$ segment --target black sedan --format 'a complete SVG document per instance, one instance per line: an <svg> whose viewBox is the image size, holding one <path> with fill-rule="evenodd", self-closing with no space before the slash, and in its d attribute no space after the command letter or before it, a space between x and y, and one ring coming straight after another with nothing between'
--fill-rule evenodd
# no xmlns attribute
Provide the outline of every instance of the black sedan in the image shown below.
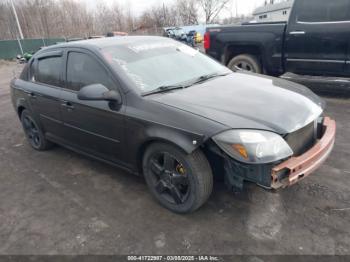
<svg viewBox="0 0 350 262"><path fill-rule="evenodd" d="M232 190L242 190L245 181L252 182L268 189L284 188L293 184L310 174L326 159L334 146L336 123L323 115L324 103L314 94L305 87L279 79L242 72L234 73L210 58L187 46L171 39L159 37L141 37L132 37L96 39L60 44L40 50L29 62L18 79L11 81L12 100L31 146L37 150L45 150L56 144L125 169L136 174L143 174L152 194L165 207L175 212L184 213L196 210L206 202L212 191L214 176L222 176Z"/></svg>

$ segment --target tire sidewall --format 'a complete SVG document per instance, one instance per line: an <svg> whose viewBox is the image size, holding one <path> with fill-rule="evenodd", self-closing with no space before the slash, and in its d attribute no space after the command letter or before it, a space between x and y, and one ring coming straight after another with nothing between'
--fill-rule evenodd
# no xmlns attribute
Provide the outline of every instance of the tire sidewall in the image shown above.
<svg viewBox="0 0 350 262"><path fill-rule="evenodd" d="M238 71L234 69L234 65L238 63L239 61L243 61L247 63L253 68L255 72L250 71L250 72L260 74L262 71L261 66L256 57L250 55L246 55L242 54L244 55L239 55L231 59L227 67L233 71Z"/></svg>

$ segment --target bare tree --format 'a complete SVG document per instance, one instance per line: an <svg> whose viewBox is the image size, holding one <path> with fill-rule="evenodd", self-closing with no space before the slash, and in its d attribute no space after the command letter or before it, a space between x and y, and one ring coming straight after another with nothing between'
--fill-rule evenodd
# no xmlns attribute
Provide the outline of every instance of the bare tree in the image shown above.
<svg viewBox="0 0 350 262"><path fill-rule="evenodd" d="M198 19L197 4L195 0L177 0L176 5L177 12L181 20L181 22L183 25L187 25L198 24Z"/></svg>
<svg viewBox="0 0 350 262"><path fill-rule="evenodd" d="M152 34L162 34L162 29L160 28L166 27L173 26L177 25L179 21L176 7L172 5L168 6L164 5L156 5L144 11L140 17L137 21L138 26L137 27L138 31L143 33Z"/></svg>
<svg viewBox="0 0 350 262"><path fill-rule="evenodd" d="M106 34L107 32L120 31L128 31L128 18L123 7L116 2L111 7L107 6L104 2L100 2L95 11L94 16L94 28L95 33L100 34Z"/></svg>
<svg viewBox="0 0 350 262"><path fill-rule="evenodd" d="M198 24L199 17L198 10L201 6L205 14L206 23L210 23L217 19L219 14L230 0L177 0L171 4L160 4L151 6L138 17L134 16L130 1L126 1L126 5L121 5L116 2L112 5L108 5L99 0L96 9L88 9L84 1L68 0L14 0L15 7L17 11L19 21L25 38L40 38L63 37L67 38L82 37L88 37L92 35L104 35L108 32L115 31L122 31L133 33L158 34L162 32L161 27L180 26ZM0 39L16 39L18 36L18 31L12 9L8 1L0 1Z"/></svg>
<svg viewBox="0 0 350 262"><path fill-rule="evenodd" d="M206 24L212 23L216 20L218 16L231 0L198 0L199 3L205 14L205 20Z"/></svg>
<svg viewBox="0 0 350 262"><path fill-rule="evenodd" d="M134 31L135 27L135 18L132 11L132 6L130 1L128 1L126 2L125 13L125 29L123 29L127 32L131 32Z"/></svg>
<svg viewBox="0 0 350 262"><path fill-rule="evenodd" d="M13 16L9 5L5 3L0 3L0 37L2 37L2 39L15 39L17 34L17 28L14 27L15 23L14 17Z"/></svg>

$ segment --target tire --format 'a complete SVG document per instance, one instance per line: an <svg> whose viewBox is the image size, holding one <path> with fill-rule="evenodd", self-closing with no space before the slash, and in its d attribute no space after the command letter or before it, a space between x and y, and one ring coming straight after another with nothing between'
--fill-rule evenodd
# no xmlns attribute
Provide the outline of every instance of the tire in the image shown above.
<svg viewBox="0 0 350 262"><path fill-rule="evenodd" d="M241 54L243 55L239 55L231 59L227 67L231 69L233 71L237 71L237 69L236 67L240 68L243 70L259 74L263 73L262 72L262 68L260 63L256 57L251 55L245 54Z"/></svg>
<svg viewBox="0 0 350 262"><path fill-rule="evenodd" d="M21 114L21 120L22 126L28 141L32 148L36 149L34 150L42 151L50 149L53 145L53 143L47 140L44 135L38 124L36 122L33 117L29 111L25 109Z"/></svg>
<svg viewBox="0 0 350 262"><path fill-rule="evenodd" d="M191 154L187 154L174 146L163 143L156 143L149 146L144 155L143 160L143 173L147 184L152 194L159 203L166 208L176 213L190 213L195 211L205 203L211 194L213 186L213 177L211 168L208 161L202 151L198 149ZM173 166L173 170L170 169L169 166ZM174 159L166 161L170 158Z"/></svg>

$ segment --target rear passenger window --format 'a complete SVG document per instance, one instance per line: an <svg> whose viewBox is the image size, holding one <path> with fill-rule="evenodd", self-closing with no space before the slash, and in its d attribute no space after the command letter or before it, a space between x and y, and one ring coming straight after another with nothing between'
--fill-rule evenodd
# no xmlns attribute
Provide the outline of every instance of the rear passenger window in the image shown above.
<svg viewBox="0 0 350 262"><path fill-rule="evenodd" d="M38 60L38 64L37 69L33 75L33 67L31 67L32 81L38 82L50 85L57 86L61 86L60 74L62 62L62 58L60 57L50 57Z"/></svg>
<svg viewBox="0 0 350 262"><path fill-rule="evenodd" d="M113 82L104 68L94 59L88 55L83 53L75 52L71 52L68 54L67 75L67 88L75 91L79 91L82 87L93 84L101 84L112 90Z"/></svg>
<svg viewBox="0 0 350 262"><path fill-rule="evenodd" d="M323 1L317 0L304 0L300 1L297 9L298 13L297 17L297 21L302 22L333 22L346 21L350 21L350 0Z"/></svg>

